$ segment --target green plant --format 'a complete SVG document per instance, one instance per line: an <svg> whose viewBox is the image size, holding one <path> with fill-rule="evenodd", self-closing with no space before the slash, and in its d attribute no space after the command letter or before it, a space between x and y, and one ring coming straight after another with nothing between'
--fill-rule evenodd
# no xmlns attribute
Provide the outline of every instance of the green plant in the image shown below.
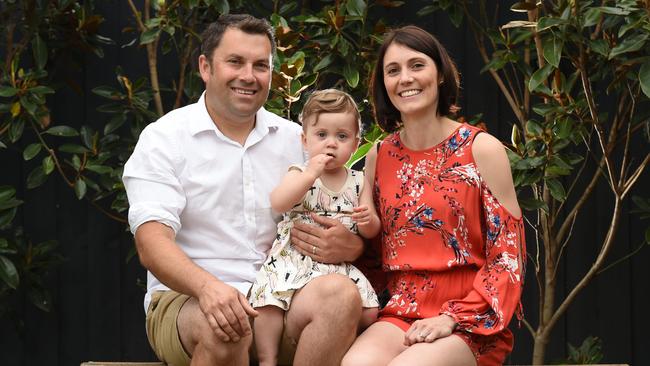
<svg viewBox="0 0 650 366"><path fill-rule="evenodd" d="M577 348L569 343L567 344L568 350L568 357L561 362L557 362L556 364L597 364L603 359L602 346L602 340L597 337L589 336L584 339L581 345Z"/></svg>
<svg viewBox="0 0 650 366"><path fill-rule="evenodd" d="M476 45L485 66L482 71L490 74L510 106L515 119L508 151L521 206L530 212L533 218L528 221L536 237L528 238L530 255L538 288L539 312L534 323L529 316L524 322L534 339L533 364L543 364L551 331L583 288L605 269L624 210L624 201L646 171L650 158L649 144L650 136L650 19L647 1L622 0L614 1L561 0L552 2L519 1L509 9L525 18L500 24L497 16L499 7L488 6L486 1L463 1L433 0L419 12L422 16L443 9L457 27L464 21L473 32ZM609 188L612 211L606 233L596 245L597 253L593 264L573 286L565 297L559 297L556 289L558 268L567 246L585 245L572 234L574 225L586 203L594 199L595 188L601 181ZM494 15L487 10L494 9Z"/></svg>

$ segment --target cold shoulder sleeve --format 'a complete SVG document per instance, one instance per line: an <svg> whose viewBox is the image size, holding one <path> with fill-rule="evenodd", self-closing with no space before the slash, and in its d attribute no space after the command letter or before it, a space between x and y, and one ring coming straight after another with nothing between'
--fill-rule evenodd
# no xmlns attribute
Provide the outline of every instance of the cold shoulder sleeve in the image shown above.
<svg viewBox="0 0 650 366"><path fill-rule="evenodd" d="M525 272L525 242L523 217L515 218L506 208L502 206L490 191L485 182L481 181L482 231L485 260L483 267L478 271L473 283L473 288L467 296L462 299L450 300L442 306L440 314L448 315L455 319L458 325L457 329L468 332L485 335L497 333L507 327L514 313L521 319L521 305L520 300Z"/></svg>

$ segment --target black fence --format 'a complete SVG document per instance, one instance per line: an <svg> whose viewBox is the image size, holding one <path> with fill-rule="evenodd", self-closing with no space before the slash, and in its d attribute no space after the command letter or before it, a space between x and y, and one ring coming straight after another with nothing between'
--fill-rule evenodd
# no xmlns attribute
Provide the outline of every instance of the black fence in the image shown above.
<svg viewBox="0 0 650 366"><path fill-rule="evenodd" d="M109 219L85 202L76 200L74 192L54 174L45 185L33 190L20 190L17 195L25 201L16 219L34 242L51 239L58 240L60 253L67 259L46 279L53 296L53 310L48 314L35 308L23 293L13 306L19 323L5 320L0 328L0 360L2 365L77 365L84 360L155 360L145 337L143 299L146 274L136 258L125 260L133 245L131 236L124 226ZM649 337L650 318L646 313L650 299L650 250L644 249L637 255L597 277L579 296L553 332L546 357L549 362L567 357L567 342L578 345L589 335L597 336L603 340L604 363L650 364ZM399 24L417 24L435 33L448 48L462 75L462 108L464 116L482 113L490 133L507 141L513 116L489 74L478 73L483 66L469 31L454 28L444 15L419 18L413 5L408 4L391 14L392 21ZM146 63L143 52L116 46L105 48L105 59L89 58L75 76L84 89L82 95L64 90L51 98L53 122L75 126L85 123L104 123L106 118L94 109L103 101L89 91L93 86L114 84L114 68L120 64L128 73L144 75ZM581 242L568 247L560 267L557 299L563 299L593 262L609 222L612 198L607 187L602 185L595 193L597 197L582 210L586 213L575 224L572 235ZM97 4L107 20L101 32L121 44L128 42L121 32L131 19L126 1L107 1ZM610 258L614 260L627 254L641 242L645 226L633 214L624 214ZM23 162L20 149L0 155L0 185L23 187L34 162ZM529 363L532 355L532 338L526 329L512 321L516 344L509 362L518 364ZM524 298L525 313L532 324L536 324L538 289L533 275L535 270L529 261ZM647 194L649 180L646 173L635 194ZM534 255L537 244L529 232L528 239L529 256ZM625 211L630 212L631 202L625 202Z"/></svg>

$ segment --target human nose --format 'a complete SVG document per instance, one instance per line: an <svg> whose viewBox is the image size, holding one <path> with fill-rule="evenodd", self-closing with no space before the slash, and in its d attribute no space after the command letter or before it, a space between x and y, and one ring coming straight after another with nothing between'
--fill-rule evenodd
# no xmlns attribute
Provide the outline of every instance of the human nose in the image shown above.
<svg viewBox="0 0 650 366"><path fill-rule="evenodd" d="M252 64L246 64L241 70L240 79L245 82L250 82L254 81L253 66Z"/></svg>
<svg viewBox="0 0 650 366"><path fill-rule="evenodd" d="M400 80L399 80L401 84L407 84L411 82L413 82L413 78L408 70L404 70L400 75Z"/></svg>

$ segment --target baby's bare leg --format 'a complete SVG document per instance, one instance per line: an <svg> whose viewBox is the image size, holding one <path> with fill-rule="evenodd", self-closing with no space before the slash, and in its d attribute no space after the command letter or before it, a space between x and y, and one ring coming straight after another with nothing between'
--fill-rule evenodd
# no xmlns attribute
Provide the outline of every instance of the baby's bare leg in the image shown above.
<svg viewBox="0 0 650 366"><path fill-rule="evenodd" d="M254 339L260 366L276 366L278 358L279 348L283 330L283 326L284 310L275 306L269 305L255 309L260 313L254 320Z"/></svg>
<svg viewBox="0 0 650 366"><path fill-rule="evenodd" d="M376 321L378 313L378 308L376 307L371 308L367 308L363 307L361 317L359 323L359 327L358 332L360 333L371 325Z"/></svg>

